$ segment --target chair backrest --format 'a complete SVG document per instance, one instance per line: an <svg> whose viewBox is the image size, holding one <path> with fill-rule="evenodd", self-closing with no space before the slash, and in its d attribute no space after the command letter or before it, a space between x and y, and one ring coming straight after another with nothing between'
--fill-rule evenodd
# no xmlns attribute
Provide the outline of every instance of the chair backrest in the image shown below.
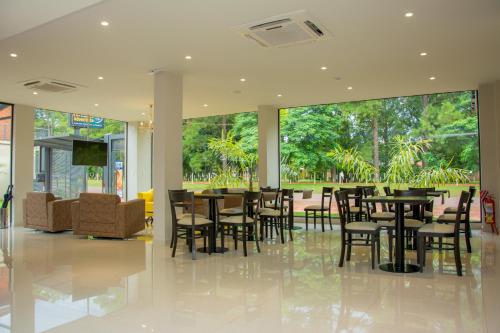
<svg viewBox="0 0 500 333"><path fill-rule="evenodd" d="M282 189L279 196L279 205L278 207L280 210L282 216L285 208L285 206L288 202L289 209L291 209L291 203L293 202L294 194L294 190L292 189ZM293 214L293 212L289 211L289 212Z"/></svg>
<svg viewBox="0 0 500 333"><path fill-rule="evenodd" d="M55 196L51 193L43 192L28 192L26 196L26 205L25 209L26 209L27 218L33 220L39 220L38 223L36 222L33 224L40 224L43 220L43 224L47 221L48 211L47 203L55 200ZM30 221L31 224L34 221Z"/></svg>
<svg viewBox="0 0 500 333"><path fill-rule="evenodd" d="M333 194L334 188L332 187L323 187L322 190L322 195L321 208L328 207L328 210L332 209L331 208L332 199L334 195ZM325 204L325 199L328 201L327 206Z"/></svg>
<svg viewBox="0 0 500 333"><path fill-rule="evenodd" d="M177 208L181 208L184 211L190 212L191 216L192 225L194 226L195 222L195 217L194 192L188 192L185 190L168 190L170 205L171 209L172 221L177 224L179 219L177 215Z"/></svg>
<svg viewBox="0 0 500 333"><path fill-rule="evenodd" d="M260 202L262 194L262 192L258 191L245 191L243 197L243 222L246 222L247 217L254 218L254 222L256 222L256 219L258 215Z"/></svg>
<svg viewBox="0 0 500 333"><path fill-rule="evenodd" d="M454 232L455 230L455 236L459 236L458 235L460 228L460 223L462 219L462 215L464 211L466 212L468 208L466 207L469 206L470 208L470 192L466 191L462 191L460 197L459 202L457 207L457 211L455 215L455 221L454 225L455 227ZM466 219L470 218L466 214Z"/></svg>
<svg viewBox="0 0 500 333"><path fill-rule="evenodd" d="M116 207L120 202L121 200L119 196L114 194L90 193L80 193L79 199L80 215L80 219L82 223L111 224L116 222Z"/></svg>
<svg viewBox="0 0 500 333"><path fill-rule="evenodd" d="M350 210L349 197L350 191L344 190L338 190L334 192L340 219L341 228L342 236L344 233L346 223L350 223Z"/></svg>
<svg viewBox="0 0 500 333"><path fill-rule="evenodd" d="M420 190L425 191L425 194L423 195L427 195L427 192L433 192L435 191L435 187L409 187L409 190ZM433 205L434 201L431 202L425 205L425 209L432 212L433 210Z"/></svg>
<svg viewBox="0 0 500 333"><path fill-rule="evenodd" d="M424 189L411 189L407 190L394 190L394 194L392 194L396 197L399 197L404 196L402 197L417 196L426 196L427 191ZM422 220L425 215L424 211L425 211L427 205L422 205L419 210L419 216L415 216L418 218ZM414 209L415 209L416 205L415 204Z"/></svg>
<svg viewBox="0 0 500 333"><path fill-rule="evenodd" d="M350 196L354 196L354 206L359 207L361 206L361 199L363 195L363 190L361 187L351 188L342 188L341 186L340 191L347 191L348 195L348 197Z"/></svg>
<svg viewBox="0 0 500 333"><path fill-rule="evenodd" d="M274 204L274 208L276 209L278 204L279 190L280 189L275 188L267 187L265 188L261 188L261 207L266 207L266 203L270 203Z"/></svg>
<svg viewBox="0 0 500 333"><path fill-rule="evenodd" d="M471 204L473 203L473 199L476 192L476 187L474 186L470 186L469 189L468 194L469 192L469 197L465 207L465 219L468 223L470 219L470 214Z"/></svg>
<svg viewBox="0 0 500 333"><path fill-rule="evenodd" d="M477 188L475 186L471 186L469 187L470 199L469 199L471 202L472 204L473 200L473 199L477 191Z"/></svg>
<svg viewBox="0 0 500 333"><path fill-rule="evenodd" d="M392 195L392 194L391 190L389 186L384 186L383 189L386 196L388 196Z"/></svg>
<svg viewBox="0 0 500 333"><path fill-rule="evenodd" d="M366 198L372 197L378 194L378 191L373 187L365 187L363 188L362 189L363 193L363 197ZM367 213L368 217L368 220L371 220L371 213L377 212L376 211L376 203L374 202L365 202L366 204Z"/></svg>

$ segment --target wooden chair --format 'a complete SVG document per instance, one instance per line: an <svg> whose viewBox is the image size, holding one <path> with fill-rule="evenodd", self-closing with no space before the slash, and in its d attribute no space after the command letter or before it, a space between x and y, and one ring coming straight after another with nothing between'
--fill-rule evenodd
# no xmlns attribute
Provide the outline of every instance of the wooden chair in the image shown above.
<svg viewBox="0 0 500 333"><path fill-rule="evenodd" d="M203 217L197 217L195 213L194 193L181 190L168 190L171 209L173 229L173 244L172 257L175 257L178 238L185 238L192 254L192 259L196 260L196 238L204 238L204 245L206 248L206 239L210 240L215 238L214 235L214 222ZM209 254L211 254L212 244L208 244ZM179 215L177 212L178 209L184 212ZM183 233L179 233L179 231L184 231ZM185 213L187 211L190 213Z"/></svg>
<svg viewBox="0 0 500 333"><path fill-rule="evenodd" d="M471 203L472 203L477 190L475 186L470 186L468 191L469 191L471 197L470 198ZM457 207L446 207L444 210L444 214L455 214L456 212Z"/></svg>
<svg viewBox="0 0 500 333"><path fill-rule="evenodd" d="M280 191L279 188L265 187L261 187L261 193L260 205L261 209L278 209L279 195ZM261 240L262 242L264 237L269 238L267 237L273 238L273 232L275 231L277 236L279 235L278 226L274 219L270 218L260 218L261 230Z"/></svg>
<svg viewBox="0 0 500 333"><path fill-rule="evenodd" d="M432 223L433 219L433 202L434 204L433 200L432 202L426 205L423 211L422 216L423 221L427 223ZM414 187L409 187L409 191L416 190L420 190L425 192L426 193L423 195L427 195L427 192L431 192L435 191L435 187L427 187L429 188L421 187L422 188ZM409 212L407 213L408 217L412 217L413 213Z"/></svg>
<svg viewBox="0 0 500 333"><path fill-rule="evenodd" d="M405 236L407 244L407 246L410 240L416 240L416 231L420 228L425 224L424 219L425 205L419 205L417 206L411 206L413 211L405 214L404 221ZM414 190L394 190L394 196L426 196L426 189L416 189ZM413 247L416 248L415 241Z"/></svg>
<svg viewBox="0 0 500 333"><path fill-rule="evenodd" d="M309 205L304 208L305 216L306 230L308 230L308 220L310 213L313 213L314 223L314 228L316 228L316 223L317 213L320 212L321 224L322 232L325 232L324 223L325 212L328 211L328 217L329 221L330 229L333 230L331 216L331 206L333 195L333 187L323 187L322 190L321 205Z"/></svg>
<svg viewBox="0 0 500 333"><path fill-rule="evenodd" d="M371 265L373 270L375 267L375 256L380 264L380 226L373 222L351 222L351 217L349 199L349 191L334 191L340 217L341 227L341 256L339 262L339 267L343 266L345 257L347 261L350 261L352 246L371 246ZM365 238L353 238L353 236L360 235L358 236L369 234L369 243L367 243Z"/></svg>
<svg viewBox="0 0 500 333"><path fill-rule="evenodd" d="M273 224L279 228L281 243L284 243L284 235L285 223L289 224L288 225L289 239L293 241L292 229L290 223L289 215L294 213L288 211L287 207L290 207L293 201L293 189L282 189L279 195L276 208L264 208L260 210L259 215L261 223L261 239L263 239L263 233L264 225L265 221L270 221L272 229Z"/></svg>
<svg viewBox="0 0 500 333"><path fill-rule="evenodd" d="M475 187L470 187L468 192L469 194L469 198L465 206L465 211L461 215L459 232L464 234L466 242L467 253L472 253L470 240L471 236L470 215L471 204L476 191ZM447 224L454 223L457 212L458 207L456 207L452 210L456 212L447 214L445 209L445 214L439 216L436 223L442 223ZM441 250L442 248L442 240L440 238L439 244Z"/></svg>
<svg viewBox="0 0 500 333"><path fill-rule="evenodd" d="M458 276L462 276L462 266L460 256L460 226L462 219L462 212L466 210L466 206L470 198L470 193L466 191L462 191L453 223L446 224L442 223L432 223L426 224L419 229L417 233L417 249L418 259L420 267L420 271L423 272L423 268L425 265L425 256L427 248L425 241L426 237L453 238L453 243L446 244L451 246L449 249L454 251L455 262L457 274Z"/></svg>
<svg viewBox="0 0 500 333"><path fill-rule="evenodd" d="M362 205L361 200L363 196L363 192L362 188L342 188L341 186L340 191L347 191L348 193L348 197L350 201L353 200L355 204L351 205L350 203L350 209L349 211L351 215L351 220L356 221L362 221L363 217L366 218L366 216L365 207Z"/></svg>
<svg viewBox="0 0 500 333"><path fill-rule="evenodd" d="M255 242L258 253L260 253L259 241L257 233L258 227L257 223L259 212L259 202L261 198L261 192L251 192L245 191L243 197L243 214L240 216L229 216L220 219L218 223L221 234L221 245L224 249L224 227L229 227L233 232L234 246L236 251L238 240L242 240L243 244L244 257L247 257L247 243L248 237L252 236ZM238 234L241 228L241 238Z"/></svg>

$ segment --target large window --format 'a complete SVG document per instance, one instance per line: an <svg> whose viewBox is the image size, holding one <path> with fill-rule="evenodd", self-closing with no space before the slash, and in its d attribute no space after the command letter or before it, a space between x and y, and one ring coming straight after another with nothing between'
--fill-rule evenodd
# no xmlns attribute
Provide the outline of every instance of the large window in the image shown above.
<svg viewBox="0 0 500 333"><path fill-rule="evenodd" d="M251 181L254 188L258 188L257 179L255 172L257 164L257 147L258 143L257 122L257 113L241 113L228 115L188 119L183 122L183 155L184 187L189 189L200 190L208 188L227 187L248 187Z"/></svg>
<svg viewBox="0 0 500 333"><path fill-rule="evenodd" d="M467 190L470 185L479 186L479 164L478 127L476 91L460 92L384 99L283 109L280 111L281 165L282 186L300 189L314 189L313 199L298 200L294 207L298 215L306 204L319 203L322 185L354 187L363 184L376 184L383 194L383 185L389 185L393 188L422 187L434 187L438 189L449 190L450 198L445 195L445 204L440 197L435 200L434 215L442 214L444 206L456 206L460 191ZM479 200L475 199L470 216L475 220L480 218Z"/></svg>
<svg viewBox="0 0 500 333"><path fill-rule="evenodd" d="M125 174L126 160L125 143L126 123L121 121L53 111L39 109L35 111L35 124L34 137L35 141L34 164L34 191L48 191L59 197L68 198L77 197L81 192L112 193L125 197ZM90 166L72 166L72 144L74 139L79 140L90 140L108 143L108 162L106 167Z"/></svg>

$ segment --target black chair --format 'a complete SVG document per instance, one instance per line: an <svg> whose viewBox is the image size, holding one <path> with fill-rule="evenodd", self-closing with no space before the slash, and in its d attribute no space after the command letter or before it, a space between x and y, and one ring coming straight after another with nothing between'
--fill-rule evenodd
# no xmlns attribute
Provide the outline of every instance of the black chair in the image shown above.
<svg viewBox="0 0 500 333"><path fill-rule="evenodd" d="M433 219L433 205L434 201L431 202L425 205L422 215L423 220L427 223L432 223ZM435 187L409 187L409 191L416 190L420 190L425 192L424 196L425 195L427 195L427 192L433 192L435 191ZM412 212L407 212L408 217L412 217Z"/></svg>
<svg viewBox="0 0 500 333"><path fill-rule="evenodd" d="M460 222L460 227L459 232L464 234L466 242L467 253L472 253L470 238L471 238L470 213L471 205L476 191L475 187L470 187L468 192L469 194L469 198L465 206L465 211L462 212ZM455 215L456 217L458 207L453 208L454 213L446 213L446 208L444 214L439 216L436 223L442 223L447 224L455 222ZM440 238L439 243L440 249L442 249L442 241Z"/></svg>
<svg viewBox="0 0 500 333"><path fill-rule="evenodd" d="M331 216L331 206L333 195L333 187L323 187L322 190L321 205L309 205L304 208L305 216L306 230L308 230L308 222L309 214L313 212L314 224L314 228L316 228L316 221L318 212L320 213L322 232L325 232L324 223L325 212L328 211L328 215L330 230L333 230Z"/></svg>
<svg viewBox="0 0 500 333"><path fill-rule="evenodd" d="M378 224L382 229L387 231L388 236L389 254L389 260L392 260L393 254L393 245L394 231L396 226L395 223L395 212L389 211L386 204L382 204L382 212L377 211L377 207L376 203L370 203L366 202L366 210L368 217L368 221L372 221ZM364 197L367 198L378 195L378 191L368 188L363 191L365 192Z"/></svg>
<svg viewBox="0 0 500 333"><path fill-rule="evenodd" d="M469 186L469 192L471 197L470 198L471 203L472 203L475 195L477 191L477 190L475 186ZM444 210L444 214L455 214L456 212L457 207L446 207Z"/></svg>
<svg viewBox="0 0 500 333"><path fill-rule="evenodd" d="M367 215L366 216L365 208L362 204L361 200L363 196L363 192L362 188L342 188L341 186L340 191L347 191L348 193L348 197L349 201L353 200L355 204L351 205L350 203L350 209L349 211L351 215L351 219L354 221L362 221L363 217L366 219Z"/></svg>
<svg viewBox="0 0 500 333"><path fill-rule="evenodd" d="M341 227L341 256L339 262L339 267L343 266L345 257L347 261L350 261L352 246L371 246L371 265L373 270L375 267L375 255L377 258L378 263L380 263L380 226L372 222L351 222L351 217L349 199L349 191L334 191L335 196L340 217ZM360 237L365 234L370 235L368 244L367 239ZM361 238L352 238L357 235Z"/></svg>
<svg viewBox="0 0 500 333"><path fill-rule="evenodd" d="M257 233L258 227L257 223L259 212L259 202L261 198L261 192L253 192L245 191L243 197L243 214L239 216L229 216L220 219L218 223L219 229L221 232L221 245L224 249L224 227L229 227L233 232L233 237L235 250L237 250L237 246L238 240L242 240L243 246L244 256L247 257L247 241L249 237L253 237L258 252L260 253L259 241ZM241 238L238 234L241 228Z"/></svg>
<svg viewBox="0 0 500 333"><path fill-rule="evenodd" d="M280 192L279 188L265 187L261 187L261 192L262 192L260 201L260 205L261 209L278 209L279 196ZM266 238L270 236L271 240L273 237L273 231L276 231L276 235L279 235L278 227L277 223L273 223L275 219L267 218L261 218L261 241L263 240L264 234Z"/></svg>
<svg viewBox="0 0 500 333"><path fill-rule="evenodd" d="M285 223L289 224L288 225L289 239L293 241L291 222L289 218L290 214L293 214L293 212L289 212L288 207L292 206L293 200L293 189L282 189L279 194L278 199L276 202L275 208L263 208L259 211L259 215L261 223L261 240L263 240L263 231L265 223L270 223L271 227L275 226L276 230L279 228L281 243L284 243L284 235Z"/></svg>
<svg viewBox="0 0 500 333"><path fill-rule="evenodd" d="M462 212L465 211L470 198L470 193L466 191L462 191L453 223L446 224L442 223L434 223L426 224L419 229L417 234L418 254L418 259L420 267L420 271L423 272L423 268L425 265L425 256L427 248L425 240L428 237L432 238L437 237L441 239L444 238L453 238L453 243L446 243L451 247L447 249L454 250L455 263L458 276L462 276L462 267L460 255L460 226L462 219Z"/></svg>
<svg viewBox="0 0 500 333"><path fill-rule="evenodd" d="M209 254L211 254L212 245L210 240L214 239L214 222L203 217L196 216L195 211L194 196L193 192L189 192L181 190L168 190L171 209L173 229L173 244L172 257L175 257L177 245L177 239L182 238L186 239L192 255L192 260L196 259L196 238L204 238L204 246L206 249L206 240L208 237L209 243ZM177 214L177 208L184 212L180 214ZM200 231L199 235L195 231ZM184 231L183 233L179 233L179 231Z"/></svg>
<svg viewBox="0 0 500 333"><path fill-rule="evenodd" d="M404 226L406 235L405 235L407 246L411 239L416 240L416 234L417 230L425 224L424 220L425 220L424 214L426 205L411 205L412 211L406 214L404 218ZM412 190L394 190L394 197L403 196L421 196L426 196L427 191L424 189L416 189ZM414 248L416 248L416 244L414 242Z"/></svg>

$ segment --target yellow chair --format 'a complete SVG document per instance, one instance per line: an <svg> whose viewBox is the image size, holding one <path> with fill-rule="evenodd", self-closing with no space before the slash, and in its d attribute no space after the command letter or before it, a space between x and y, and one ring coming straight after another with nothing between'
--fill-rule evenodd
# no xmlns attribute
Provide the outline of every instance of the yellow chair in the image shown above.
<svg viewBox="0 0 500 333"><path fill-rule="evenodd" d="M145 201L145 211L146 223L152 224L153 220L154 204L154 191L152 188L151 190L143 192L139 192L138 194L138 198L140 199L144 199Z"/></svg>

